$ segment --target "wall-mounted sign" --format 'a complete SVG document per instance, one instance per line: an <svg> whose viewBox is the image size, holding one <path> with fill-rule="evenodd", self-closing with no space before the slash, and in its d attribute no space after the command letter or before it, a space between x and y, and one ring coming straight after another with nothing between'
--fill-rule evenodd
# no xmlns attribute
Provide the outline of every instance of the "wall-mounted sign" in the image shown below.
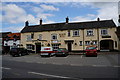
<svg viewBox="0 0 120 80"><path fill-rule="evenodd" d="M61 37L65 37L66 33L62 33L58 35Z"/></svg>

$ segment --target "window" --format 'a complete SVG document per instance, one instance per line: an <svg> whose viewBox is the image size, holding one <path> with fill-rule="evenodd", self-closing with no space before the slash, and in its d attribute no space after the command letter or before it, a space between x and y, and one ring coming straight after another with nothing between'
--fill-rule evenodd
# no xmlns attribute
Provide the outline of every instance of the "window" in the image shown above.
<svg viewBox="0 0 120 80"><path fill-rule="evenodd" d="M27 41L31 41L32 40L31 35L27 35Z"/></svg>
<svg viewBox="0 0 120 80"><path fill-rule="evenodd" d="M108 35L108 30L106 29L101 29L101 35Z"/></svg>
<svg viewBox="0 0 120 80"><path fill-rule="evenodd" d="M51 35L52 39L53 40L57 40L57 34L53 34Z"/></svg>
<svg viewBox="0 0 120 80"><path fill-rule="evenodd" d="M27 44L26 47L28 50L34 50L34 45L30 44Z"/></svg>
<svg viewBox="0 0 120 80"><path fill-rule="evenodd" d="M59 44L52 44L53 50L55 50L59 49Z"/></svg>
<svg viewBox="0 0 120 80"><path fill-rule="evenodd" d="M38 39L41 40L42 40L42 34L39 34L39 35Z"/></svg>
<svg viewBox="0 0 120 80"><path fill-rule="evenodd" d="M82 46L82 42L81 40L79 45Z"/></svg>
<svg viewBox="0 0 120 80"><path fill-rule="evenodd" d="M91 29L87 30L87 36L93 36L93 31L94 30Z"/></svg>
<svg viewBox="0 0 120 80"><path fill-rule="evenodd" d="M90 45L90 41L85 41L85 45Z"/></svg>
<svg viewBox="0 0 120 80"><path fill-rule="evenodd" d="M34 33L32 33L31 36L32 40L34 37Z"/></svg>
<svg viewBox="0 0 120 80"><path fill-rule="evenodd" d="M70 37L70 29L68 32L68 37Z"/></svg>
<svg viewBox="0 0 120 80"><path fill-rule="evenodd" d="M97 41L92 41L93 45L97 45Z"/></svg>
<svg viewBox="0 0 120 80"><path fill-rule="evenodd" d="M73 32L73 36L79 36L79 30L74 30Z"/></svg>

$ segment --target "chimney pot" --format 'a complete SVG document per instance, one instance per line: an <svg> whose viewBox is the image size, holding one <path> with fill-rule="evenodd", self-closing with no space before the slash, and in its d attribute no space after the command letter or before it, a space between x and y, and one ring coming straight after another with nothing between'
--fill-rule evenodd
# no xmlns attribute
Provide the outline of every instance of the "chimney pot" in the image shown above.
<svg viewBox="0 0 120 80"><path fill-rule="evenodd" d="M97 21L100 21L100 18L98 16Z"/></svg>
<svg viewBox="0 0 120 80"><path fill-rule="evenodd" d="M42 25L42 18L40 18L40 25Z"/></svg>
<svg viewBox="0 0 120 80"><path fill-rule="evenodd" d="M27 20L25 23L25 26L29 26L29 22Z"/></svg>
<svg viewBox="0 0 120 80"><path fill-rule="evenodd" d="M67 24L69 21L69 19L67 15L66 22Z"/></svg>

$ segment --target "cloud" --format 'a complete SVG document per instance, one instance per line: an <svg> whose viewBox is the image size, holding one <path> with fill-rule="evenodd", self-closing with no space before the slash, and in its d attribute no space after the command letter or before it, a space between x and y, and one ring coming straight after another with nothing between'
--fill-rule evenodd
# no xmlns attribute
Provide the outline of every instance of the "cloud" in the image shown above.
<svg viewBox="0 0 120 80"><path fill-rule="evenodd" d="M2 28L2 32L20 32L23 28L25 26L20 27L22 26L17 26L17 29L16 26L8 26L10 27Z"/></svg>
<svg viewBox="0 0 120 80"><path fill-rule="evenodd" d="M59 8L56 8L52 5L47 5L43 4L39 6L41 7L41 8L46 11L48 10L53 11L59 11Z"/></svg>

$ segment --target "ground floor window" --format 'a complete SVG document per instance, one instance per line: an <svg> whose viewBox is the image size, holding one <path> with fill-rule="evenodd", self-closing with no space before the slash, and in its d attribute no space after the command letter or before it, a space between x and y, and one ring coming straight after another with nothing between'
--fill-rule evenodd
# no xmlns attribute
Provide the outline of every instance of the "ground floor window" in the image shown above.
<svg viewBox="0 0 120 80"><path fill-rule="evenodd" d="M97 45L97 41L92 41L93 45Z"/></svg>
<svg viewBox="0 0 120 80"><path fill-rule="evenodd" d="M82 46L82 41L80 41L79 45Z"/></svg>
<svg viewBox="0 0 120 80"><path fill-rule="evenodd" d="M28 50L34 50L34 45L30 44L27 44L26 47Z"/></svg>
<svg viewBox="0 0 120 80"><path fill-rule="evenodd" d="M90 45L90 41L85 41L85 45Z"/></svg>
<svg viewBox="0 0 120 80"><path fill-rule="evenodd" d="M52 44L53 50L57 50L59 48L59 44Z"/></svg>

